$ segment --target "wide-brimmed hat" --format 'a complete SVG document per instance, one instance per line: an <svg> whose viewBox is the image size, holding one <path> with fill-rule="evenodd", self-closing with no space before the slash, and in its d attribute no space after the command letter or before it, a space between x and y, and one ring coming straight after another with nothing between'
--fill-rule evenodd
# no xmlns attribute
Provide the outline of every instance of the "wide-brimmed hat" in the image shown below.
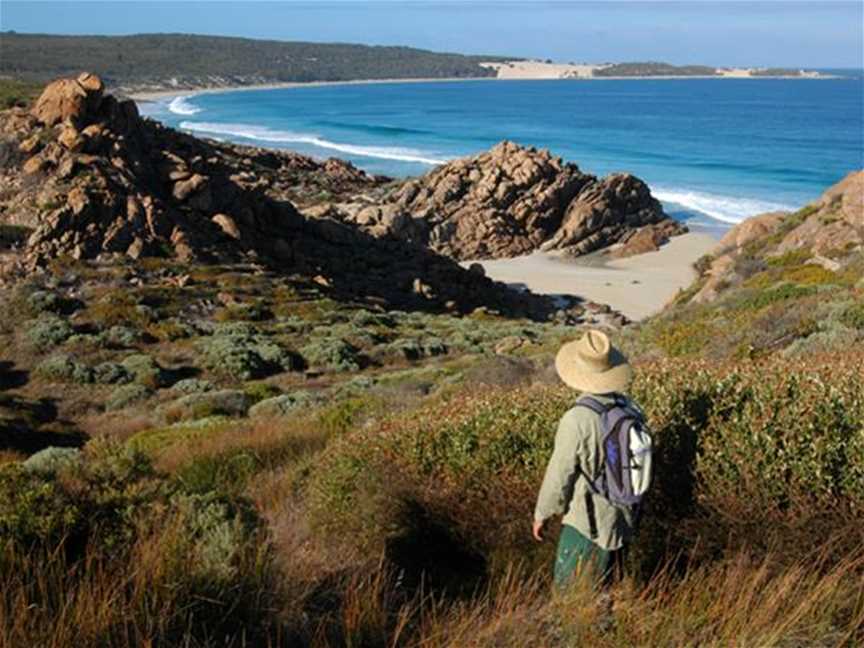
<svg viewBox="0 0 864 648"><path fill-rule="evenodd" d="M633 371L625 356L612 345L607 334L597 330L590 330L581 338L563 345L556 356L555 364L558 375L566 385L580 391L601 394L601 393L622 392L626 390L633 378Z"/></svg>

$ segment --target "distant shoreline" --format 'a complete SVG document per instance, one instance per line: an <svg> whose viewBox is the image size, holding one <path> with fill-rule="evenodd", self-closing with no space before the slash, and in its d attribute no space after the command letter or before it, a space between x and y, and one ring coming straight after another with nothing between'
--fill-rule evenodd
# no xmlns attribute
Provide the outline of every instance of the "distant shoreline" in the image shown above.
<svg viewBox="0 0 864 648"><path fill-rule="evenodd" d="M541 76L483 77L400 78L344 80L335 81L285 82L261 83L219 86L198 86L180 87L158 86L151 89L121 86L112 89L137 102L151 102L191 94L217 94L230 92L297 88L410 83L473 82L563 81L581 82L585 81L656 80L725 80L730 79L747 80L766 80L777 79L800 80L822 80L843 78L835 75L805 76L755 76L711 75L678 75L658 76L581 76L563 77Z"/></svg>

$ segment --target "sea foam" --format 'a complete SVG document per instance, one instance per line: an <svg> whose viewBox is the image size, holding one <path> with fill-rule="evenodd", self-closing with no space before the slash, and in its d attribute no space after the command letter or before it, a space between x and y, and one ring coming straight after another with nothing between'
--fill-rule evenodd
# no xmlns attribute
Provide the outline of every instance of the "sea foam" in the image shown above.
<svg viewBox="0 0 864 648"><path fill-rule="evenodd" d="M179 96L174 98L168 105L169 111L175 114L187 116L196 114L201 112L203 110L189 101L192 95L188 96Z"/></svg>
<svg viewBox="0 0 864 648"><path fill-rule="evenodd" d="M179 128L195 132L276 143L300 143L358 156L434 165L446 163L446 159L430 157L422 151L408 148L372 146L364 146L330 141L313 134L292 132L245 124L218 123L182 121Z"/></svg>
<svg viewBox="0 0 864 648"><path fill-rule="evenodd" d="M704 214L716 220L731 224L737 224L750 217L762 213L776 211L794 211L797 207L783 204L748 198L742 198L678 189L667 189L659 187L652 187L652 194L660 201L680 206L686 209Z"/></svg>

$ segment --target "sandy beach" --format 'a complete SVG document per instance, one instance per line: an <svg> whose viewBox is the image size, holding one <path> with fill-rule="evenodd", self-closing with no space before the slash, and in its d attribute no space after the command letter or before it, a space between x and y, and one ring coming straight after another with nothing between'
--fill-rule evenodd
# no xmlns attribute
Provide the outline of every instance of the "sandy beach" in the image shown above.
<svg viewBox="0 0 864 648"><path fill-rule="evenodd" d="M676 295L679 290L687 287L697 277L692 264L717 245L717 240L706 234L693 232L674 238L658 251L622 259L609 259L595 254L581 259L564 259L553 254L537 253L512 259L480 261L489 277L508 284L525 286L538 293L557 295L571 295L609 305L633 320L641 320L657 312Z"/></svg>
<svg viewBox="0 0 864 648"><path fill-rule="evenodd" d="M495 77L456 77L452 78L407 78L358 80L295 82L274 83L205 87L185 87L150 89L133 89L121 87L116 89L129 98L141 102L155 101L185 95L213 94L218 93L293 88L359 85L387 84L396 83L424 83L466 81L495 81L502 80Z"/></svg>

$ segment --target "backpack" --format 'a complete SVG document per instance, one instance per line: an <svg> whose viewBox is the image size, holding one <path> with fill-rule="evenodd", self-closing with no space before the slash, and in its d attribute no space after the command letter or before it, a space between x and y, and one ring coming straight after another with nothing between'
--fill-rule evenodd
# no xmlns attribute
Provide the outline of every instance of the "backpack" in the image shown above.
<svg viewBox="0 0 864 648"><path fill-rule="evenodd" d="M653 440L647 429L643 414L621 397L616 396L614 403L607 405L589 396L584 396L577 401L577 406L586 407L599 415L601 424L601 445L603 456L603 467L595 478L585 475L593 492L618 506L638 508L651 483Z"/></svg>

